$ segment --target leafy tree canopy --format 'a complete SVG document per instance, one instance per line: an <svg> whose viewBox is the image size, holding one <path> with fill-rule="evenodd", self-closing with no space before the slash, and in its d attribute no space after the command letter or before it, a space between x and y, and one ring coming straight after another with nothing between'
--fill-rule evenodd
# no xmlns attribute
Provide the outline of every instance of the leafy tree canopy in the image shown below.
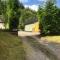
<svg viewBox="0 0 60 60"><path fill-rule="evenodd" d="M59 33L60 29L59 25L60 27L60 19L59 21L60 17L60 14L59 16L60 12L59 11L60 9L58 8L57 7L54 0L47 0L45 7L43 8L40 7L38 11L38 16L40 24L41 28L40 26L41 32L41 33L48 34L54 34Z"/></svg>

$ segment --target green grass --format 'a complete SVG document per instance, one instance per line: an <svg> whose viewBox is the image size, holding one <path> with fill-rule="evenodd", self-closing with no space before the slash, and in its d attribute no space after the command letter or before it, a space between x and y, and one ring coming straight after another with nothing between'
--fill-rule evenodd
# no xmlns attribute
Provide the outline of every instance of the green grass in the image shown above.
<svg viewBox="0 0 60 60"><path fill-rule="evenodd" d="M20 38L17 37L12 35L7 32L0 32L0 60L25 60L25 54L22 42L21 42Z"/></svg>
<svg viewBox="0 0 60 60"><path fill-rule="evenodd" d="M58 35L54 36L45 36L41 38L45 40L44 41L52 42L55 43L59 43L60 45L60 36L56 36Z"/></svg>

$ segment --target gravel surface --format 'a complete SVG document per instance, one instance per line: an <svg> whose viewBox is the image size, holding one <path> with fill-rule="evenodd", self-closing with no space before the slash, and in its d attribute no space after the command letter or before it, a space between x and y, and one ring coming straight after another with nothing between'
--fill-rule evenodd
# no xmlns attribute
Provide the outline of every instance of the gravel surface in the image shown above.
<svg viewBox="0 0 60 60"><path fill-rule="evenodd" d="M49 58L43 53L41 51L34 48L30 45L31 44L26 41L29 40L25 37L21 37L23 42L26 53L26 60L49 60Z"/></svg>
<svg viewBox="0 0 60 60"><path fill-rule="evenodd" d="M26 58L27 60L60 60L60 44L59 45L57 45L53 43L49 43L47 41L45 41L43 39L37 37L37 35L41 34L39 32L24 32L24 31L20 31L18 32L18 36L20 36L21 37L24 45L24 47L26 52ZM31 46L30 42L27 41L30 40L29 38L26 37L29 36L38 41L39 43L41 43L42 45L44 45L54 52L52 53L53 54L52 57L53 57L53 59L49 59L49 57L46 56L46 54L44 52L42 52L43 51L37 50L38 48L36 49L34 47ZM54 56L57 56L59 59L55 59ZM51 55L48 55L51 56ZM54 54L55 54L55 55ZM54 55L54 56L53 56Z"/></svg>

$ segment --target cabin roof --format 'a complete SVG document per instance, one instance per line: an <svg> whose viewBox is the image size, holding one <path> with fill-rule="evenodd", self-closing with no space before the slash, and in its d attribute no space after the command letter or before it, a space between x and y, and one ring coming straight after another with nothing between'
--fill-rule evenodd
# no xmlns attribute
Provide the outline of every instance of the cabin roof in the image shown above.
<svg viewBox="0 0 60 60"><path fill-rule="evenodd" d="M38 20L35 16L33 19L28 19L25 21L25 25L34 24L32 23L38 22Z"/></svg>

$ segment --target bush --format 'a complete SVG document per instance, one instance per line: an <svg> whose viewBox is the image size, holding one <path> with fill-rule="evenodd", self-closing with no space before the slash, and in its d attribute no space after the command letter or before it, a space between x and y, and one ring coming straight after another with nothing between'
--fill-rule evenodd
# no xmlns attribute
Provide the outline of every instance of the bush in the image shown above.
<svg viewBox="0 0 60 60"><path fill-rule="evenodd" d="M59 16L60 12L60 9L55 6L54 3L53 3L49 0L46 4L45 8L39 8L38 13L39 20L40 24L41 28L40 26L41 32L41 33L46 35L49 34L60 34L60 14Z"/></svg>
<svg viewBox="0 0 60 60"><path fill-rule="evenodd" d="M10 18L9 25L10 30L17 29L18 29L18 26L19 22L18 18L14 17L11 19Z"/></svg>

